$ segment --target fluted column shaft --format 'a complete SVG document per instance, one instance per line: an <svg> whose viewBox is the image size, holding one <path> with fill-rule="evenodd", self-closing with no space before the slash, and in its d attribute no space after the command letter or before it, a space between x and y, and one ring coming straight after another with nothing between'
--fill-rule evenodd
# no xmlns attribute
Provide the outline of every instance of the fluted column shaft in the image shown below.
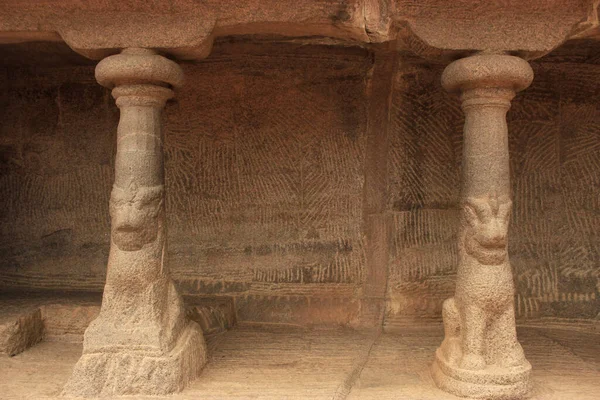
<svg viewBox="0 0 600 400"><path fill-rule="evenodd" d="M514 308L514 288L512 272L508 256L508 229L511 211L508 133L506 114L517 91L525 89L533 80L533 73L527 62L519 58L505 55L483 54L458 60L448 66L442 77L442 84L448 91L461 93L462 108L465 114L460 219L458 242L459 262L457 272L455 296L444 302L443 311L445 340L437 351L433 371L434 380L441 388L461 396L487 398L513 398L526 397L530 387L529 374L531 368L525 357L516 335Z"/></svg>

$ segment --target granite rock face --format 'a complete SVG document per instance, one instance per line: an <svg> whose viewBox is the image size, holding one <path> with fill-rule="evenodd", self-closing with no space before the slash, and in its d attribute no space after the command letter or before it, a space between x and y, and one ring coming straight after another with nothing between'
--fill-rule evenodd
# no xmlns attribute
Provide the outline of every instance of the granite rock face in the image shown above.
<svg viewBox="0 0 600 400"><path fill-rule="evenodd" d="M516 337L516 317L597 318L599 297L598 212L596 102L568 97L590 88L590 82L561 85L571 66L541 82L544 87L518 106L515 118L506 114L516 93L529 86L534 76L527 60L543 57L570 38L599 38L597 0L519 2L363 0L204 2L185 1L167 4L107 0L82 7L77 0L50 0L31 6L15 0L0 11L0 42L10 48L36 48L36 39L54 43L41 53L57 50L82 68L6 68L2 77L7 88L0 183L2 189L0 286L104 291L101 309L90 324L95 308L55 328L68 334L86 326L83 354L63 392L73 396L154 395L178 391L197 376L207 360L202 328L230 326L234 320L304 325L339 325L366 328L375 333L419 319L444 319L445 336L433 366L433 378L440 388L462 396L496 398L527 397L531 368ZM4 332L16 352L35 342L38 323L63 310L46 308L49 313L26 318ZM185 309L181 294L230 297L235 319L219 319L221 305L213 310ZM439 75L446 90L461 93L463 116L454 100L442 93ZM90 63L74 53L99 61L92 80ZM118 110L96 82L110 90ZM438 67L455 59L443 72ZM50 71L56 79L40 77ZM191 79L184 85L184 70Z"/></svg>
<svg viewBox="0 0 600 400"><path fill-rule="evenodd" d="M440 83L442 68L414 59L393 62L392 72L375 76L379 85L392 89L389 128L377 129L376 142L367 137L367 88L363 77L373 65L366 52L353 49L336 50L317 46L269 45L235 42L217 44L213 55L201 64L184 65L188 83L179 92L177 102L168 104L165 113L166 211L169 222L169 262L173 278L183 294L235 297L240 320L302 323L348 323L358 311L353 298L372 271L363 257L362 213L376 198L382 198L375 233L389 226L389 264L386 326L391 327L404 321L441 318L443 301L452 295L458 258L457 241L463 117L455 97L445 92ZM96 83L90 66L10 69L3 83L7 87L2 129L4 140L0 179L3 256L0 262L0 284L8 288L101 291L105 281L110 229L109 208L118 111L108 93ZM600 304L598 273L600 257L595 246L599 223L596 191L599 171L595 146L598 116L597 56L593 42L579 40L532 64L536 77L531 87L515 98L508 116L512 192L517 206L511 216L509 252L515 273L517 318L596 318ZM362 200L366 172L383 183L368 187L369 203ZM302 106L298 96L325 107L325 114ZM274 188L269 196L249 196L259 184ZM377 168L364 169L366 154L376 161ZM291 187L277 185L278 179L295 182ZM301 203L310 189L315 201ZM230 103L240 104L244 112L233 112ZM246 179L237 184L234 178L239 171ZM378 102L387 95L376 89ZM252 100L278 98L275 103ZM369 144L380 142L384 152ZM267 69L275 62L283 69ZM318 204L331 204L327 212ZM211 94L199 97L197 91Z"/></svg>
<svg viewBox="0 0 600 400"><path fill-rule="evenodd" d="M17 305L11 305L7 307L0 307L0 354L4 354L11 357L24 351L42 340L44 336L44 326L40 309L37 307L27 307L23 309Z"/></svg>

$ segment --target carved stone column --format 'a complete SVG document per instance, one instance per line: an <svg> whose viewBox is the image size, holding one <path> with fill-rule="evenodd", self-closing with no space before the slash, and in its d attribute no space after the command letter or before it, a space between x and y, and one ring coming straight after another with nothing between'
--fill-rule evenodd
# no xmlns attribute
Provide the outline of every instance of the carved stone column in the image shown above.
<svg viewBox="0 0 600 400"><path fill-rule="evenodd" d="M115 168L115 179L110 201L111 226L111 241L106 284L100 313L85 332L83 354L64 390L64 394L89 397L109 395L138 394L158 395L179 391L199 374L206 360L205 344L201 330L197 324L186 319L183 303L169 275L166 253L167 247L164 190L163 141L161 133L161 113L166 101L174 95L172 88L180 85L183 80L183 73L177 64L147 49L128 49L101 61L96 68L96 78L100 84L113 89L112 94L121 113L118 129Z"/></svg>
<svg viewBox="0 0 600 400"><path fill-rule="evenodd" d="M491 399L519 398L526 397L530 388L530 366L517 339L515 326L513 277L508 257L507 236L511 210L508 135L506 116L516 92L529 86L533 78L533 71L527 62L519 58L506 55L481 54L461 59L450 64L443 73L442 84L448 91L461 93L462 107L465 114L460 227L458 238L459 261L455 296L445 301L443 307L445 338L436 355L432 370L434 380L440 388L460 396Z"/></svg>

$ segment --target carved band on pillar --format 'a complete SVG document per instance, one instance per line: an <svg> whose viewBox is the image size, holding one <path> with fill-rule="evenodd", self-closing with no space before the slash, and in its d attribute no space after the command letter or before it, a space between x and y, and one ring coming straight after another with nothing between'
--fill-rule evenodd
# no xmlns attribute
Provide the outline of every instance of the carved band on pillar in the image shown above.
<svg viewBox="0 0 600 400"><path fill-rule="evenodd" d="M512 204L510 196L509 153L506 114L517 91L525 89L533 81L533 71L526 61L513 56L492 54L482 54L461 59L450 64L443 73L442 84L449 92L460 92L465 119L464 130L460 229L458 237L459 260L455 296L445 301L443 307L445 339L436 352L436 358L432 370L434 380L440 388L460 396L493 399L526 397L530 390L530 366L517 339L514 309L514 286L512 272L508 257L508 228Z"/></svg>
<svg viewBox="0 0 600 400"><path fill-rule="evenodd" d="M169 275L166 253L167 247L164 190L163 140L161 132L161 113L167 100L174 96L173 88L183 83L183 73L178 65L148 49L125 49L121 53L102 60L96 68L96 79L102 85L110 88L120 110L115 167L115 179L110 201L111 229L111 242L106 282L100 314L85 331L83 352L64 391L68 395L91 397L109 395L138 394L158 395L178 391L199 374L206 360L206 350L203 335L197 324L186 319L183 303Z"/></svg>

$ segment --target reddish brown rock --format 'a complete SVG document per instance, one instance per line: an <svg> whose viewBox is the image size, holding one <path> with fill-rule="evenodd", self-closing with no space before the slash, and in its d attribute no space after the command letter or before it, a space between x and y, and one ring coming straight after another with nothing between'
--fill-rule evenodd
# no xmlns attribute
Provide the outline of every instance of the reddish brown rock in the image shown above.
<svg viewBox="0 0 600 400"><path fill-rule="evenodd" d="M350 397L382 333L444 318L447 333L434 366L435 381L448 392L474 397L522 397L528 395L530 370L514 331L515 317L580 327L599 318L598 200L598 0L511 0L491 2L476 0L336 0L156 1L5 0L0 6L0 79L3 84L0 125L0 286L12 289L105 290L102 311L94 304L42 304L40 317L28 311L11 326L10 337L20 350L35 342L41 325L48 341L78 341L88 325L83 352L66 392L87 397L176 392L195 377L205 358L200 326L217 346L225 329L235 322L298 325L303 328L317 326L367 328L371 334L348 354L353 361L334 391L334 399ZM428 364L440 337L420 337L413 355L424 362L412 364L411 353L388 363L403 367L394 391L383 385L383 395L410 397L422 389L443 397L421 365ZM252 347L252 336L242 336L234 347L233 368L256 363L244 350ZM227 300L184 309L179 293ZM515 92L529 85L532 75L524 61L546 56L532 64L537 80L505 116ZM280 363L280 348L265 357L277 367L297 362L299 372L314 343L308 340L305 357ZM439 83L443 64L460 58L445 71L443 82L448 90L462 93L464 114ZM295 382L319 386L319 365ZM94 60L100 60L97 81L111 89L121 113L93 76ZM222 383L210 376L195 383L209 392ZM427 378L403 392L401 388L415 372ZM542 366L524 344L535 371ZM229 383L213 393L239 392ZM176 86L179 95L161 112ZM294 395L276 387L275 396ZM585 356L586 343L573 352ZM552 353L550 360L570 359ZM545 397L549 386L536 389ZM284 336L281 348L292 347ZM179 69L173 60L187 60Z"/></svg>

